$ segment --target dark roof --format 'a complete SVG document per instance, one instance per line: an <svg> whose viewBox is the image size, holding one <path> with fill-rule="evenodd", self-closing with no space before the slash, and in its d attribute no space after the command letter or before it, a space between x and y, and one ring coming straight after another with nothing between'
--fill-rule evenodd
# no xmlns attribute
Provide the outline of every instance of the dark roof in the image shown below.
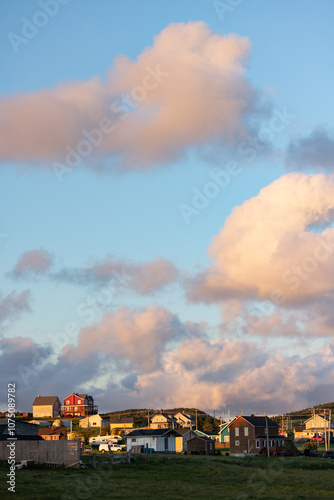
<svg viewBox="0 0 334 500"><path fill-rule="evenodd" d="M188 429L183 429L184 428L180 429L177 429L177 432L182 435L184 435L190 432L194 432L193 433L196 431L186 428Z"/></svg>
<svg viewBox="0 0 334 500"><path fill-rule="evenodd" d="M45 405L53 405L54 403L58 398L58 396L47 396L45 397L41 396L37 396L32 404L32 406Z"/></svg>
<svg viewBox="0 0 334 500"><path fill-rule="evenodd" d="M66 429L64 428L50 429L52 428L40 428L38 431L38 435L58 435L62 434L66 435Z"/></svg>
<svg viewBox="0 0 334 500"><path fill-rule="evenodd" d="M175 434L179 432L172 429L137 429L133 431L129 433L128 433L126 437L145 436L154 436L158 437L159 436L163 436L166 434L171 433Z"/></svg>
<svg viewBox="0 0 334 500"><path fill-rule="evenodd" d="M299 425L301 426L295 426L294 429L295 432L301 432L305 430L305 426L303 425Z"/></svg>
<svg viewBox="0 0 334 500"><path fill-rule="evenodd" d="M133 417L110 417L110 423L129 423L133 424Z"/></svg>
<svg viewBox="0 0 334 500"><path fill-rule="evenodd" d="M208 437L200 436L199 437L198 435L188 440L188 442L193 440L197 439L209 442L214 442L216 441Z"/></svg>
<svg viewBox="0 0 334 500"><path fill-rule="evenodd" d="M268 427L279 427L279 425L268 417L267 419L265 416L247 416L241 415L243 416L240 416L229 425L230 426L234 425L239 419L239 418L243 418L244 419L248 422L255 427L266 427L266 422L268 422Z"/></svg>

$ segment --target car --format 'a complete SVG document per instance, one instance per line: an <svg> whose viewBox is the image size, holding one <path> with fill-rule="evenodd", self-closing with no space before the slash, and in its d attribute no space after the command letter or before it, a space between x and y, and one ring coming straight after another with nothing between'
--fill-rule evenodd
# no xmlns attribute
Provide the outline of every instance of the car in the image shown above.
<svg viewBox="0 0 334 500"><path fill-rule="evenodd" d="M123 449L120 445L108 443L101 443L99 446L99 451L103 453L108 453L110 449L110 451L123 451Z"/></svg>
<svg viewBox="0 0 334 500"><path fill-rule="evenodd" d="M325 458L327 458L334 459L334 451L327 451L325 452L324 452L322 456Z"/></svg>

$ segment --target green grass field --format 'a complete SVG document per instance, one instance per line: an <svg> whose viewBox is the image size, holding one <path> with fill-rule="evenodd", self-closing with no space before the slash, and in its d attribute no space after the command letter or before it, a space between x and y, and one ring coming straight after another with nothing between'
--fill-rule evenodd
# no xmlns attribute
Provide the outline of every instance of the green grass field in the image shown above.
<svg viewBox="0 0 334 500"><path fill-rule="evenodd" d="M334 499L334 460L302 457L291 458L287 457L281 458L252 457L236 458L221 456L192 456L151 454L147 465L145 455L137 456L133 464L111 466L106 455L98 459L107 461L94 469L90 465L85 469L67 469L60 467L53 469L44 468L36 469L21 469L16 472L16 494L8 492L6 484L7 464L2 463L0 470L0 499L15 498L25 500L39 500L138 499L156 500L192 498L200 500L212 498L241 500L259 498L286 499ZM90 461L91 457L86 456L83 461Z"/></svg>

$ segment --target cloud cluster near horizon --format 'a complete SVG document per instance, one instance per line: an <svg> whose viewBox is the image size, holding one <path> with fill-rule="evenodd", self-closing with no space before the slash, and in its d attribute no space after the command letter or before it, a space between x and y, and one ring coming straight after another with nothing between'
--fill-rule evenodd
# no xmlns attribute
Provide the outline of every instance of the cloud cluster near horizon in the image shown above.
<svg viewBox="0 0 334 500"><path fill-rule="evenodd" d="M280 412L312 405L318 390L318 398L323 398L326 390L331 391L334 387L331 381L334 374L334 342L304 357L278 352L267 353L261 343L220 338L209 340L206 334L205 325L199 325L183 323L167 309L150 307L137 312L126 309L120 309L104 317L90 328L80 330L78 345L67 344L56 358L53 344L41 345L28 338L2 339L0 343L0 376L15 380L22 385L33 388L20 395L20 406L29 407L35 394L47 394L50 389L49 381L53 380L53 392L63 398L74 389L93 393L101 411L119 407L145 407L158 408L184 406L206 408L242 408Z"/></svg>
<svg viewBox="0 0 334 500"><path fill-rule="evenodd" d="M258 93L247 78L243 63L248 58L250 47L249 39L233 35L213 34L204 22L172 23L155 37L153 45L147 48L133 61L125 56L117 56L103 83L97 76L86 82L69 82L52 89L42 89L34 92L5 96L0 101L0 111L2 118L0 129L0 160L31 163L31 167L48 168L53 160L63 162L68 156L75 163L74 157L85 159L86 153L80 153L78 146L82 141L91 142L89 148L95 158L112 156L122 168L128 169L152 167L179 158L191 147L210 144L221 145L234 145L247 135L267 112ZM95 168L96 163L87 161Z"/></svg>

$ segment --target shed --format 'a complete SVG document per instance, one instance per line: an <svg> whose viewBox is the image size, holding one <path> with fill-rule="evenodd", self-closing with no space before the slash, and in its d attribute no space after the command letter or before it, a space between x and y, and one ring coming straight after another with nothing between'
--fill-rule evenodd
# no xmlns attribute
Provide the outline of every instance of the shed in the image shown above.
<svg viewBox="0 0 334 500"><path fill-rule="evenodd" d="M215 441L209 438L197 436L192 438L187 441L187 454L198 454L213 455L215 452Z"/></svg>

